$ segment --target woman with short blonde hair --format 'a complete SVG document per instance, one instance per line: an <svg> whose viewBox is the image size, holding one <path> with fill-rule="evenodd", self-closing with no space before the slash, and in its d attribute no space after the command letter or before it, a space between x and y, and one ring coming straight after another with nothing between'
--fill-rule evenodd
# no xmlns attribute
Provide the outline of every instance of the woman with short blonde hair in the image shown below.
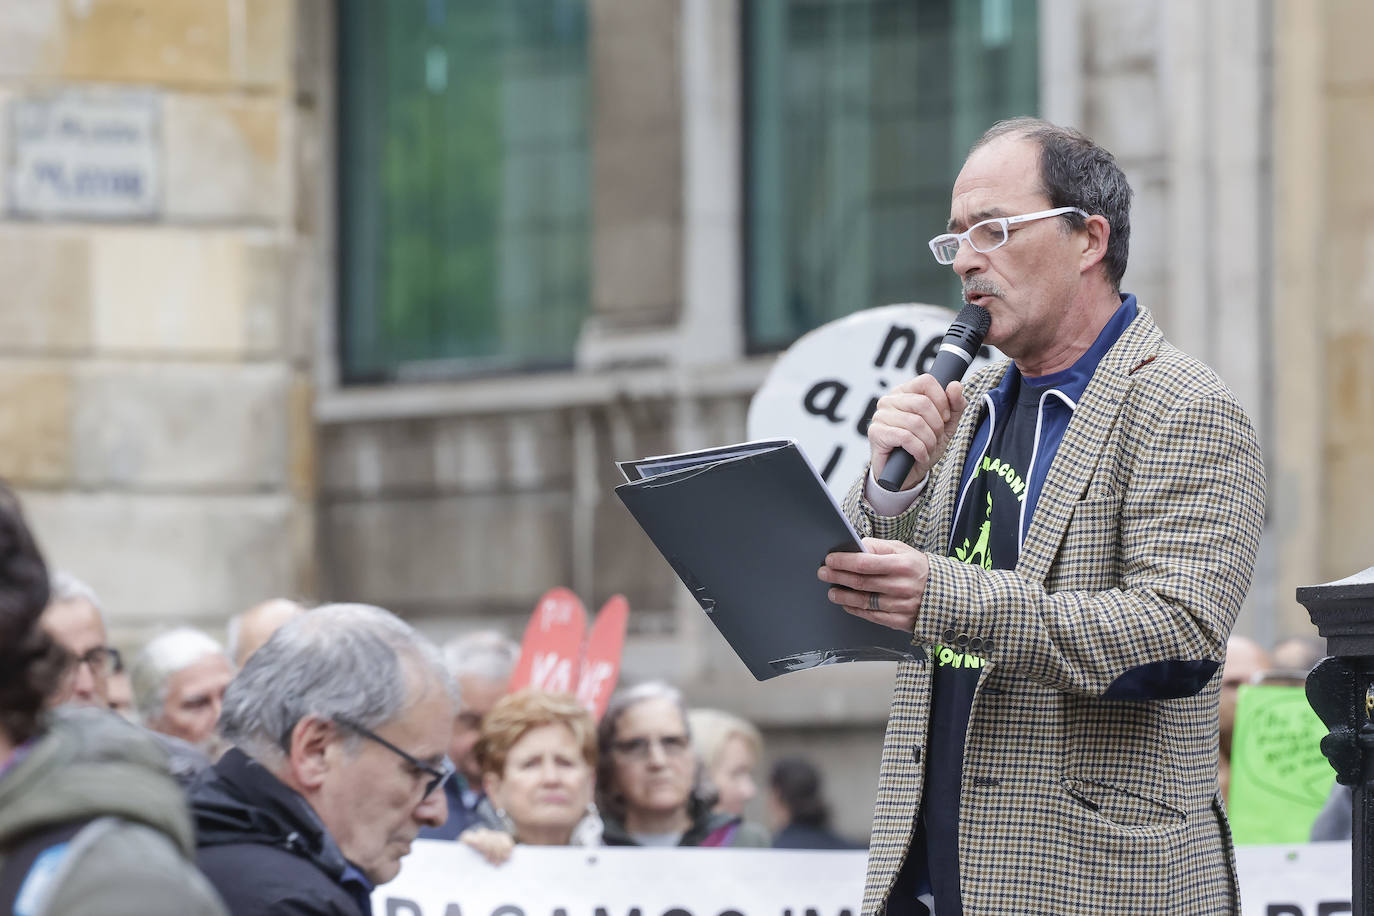
<svg viewBox="0 0 1374 916"><path fill-rule="evenodd" d="M466 830L459 838L494 862L505 861L516 842L531 845L601 845L602 823L592 803L598 750L595 721L583 705L570 695L527 689L503 697L484 718L476 753L482 772L482 785L486 796L477 811L483 825Z"/></svg>
<svg viewBox="0 0 1374 916"><path fill-rule="evenodd" d="M690 710L688 718L693 745L706 769L707 777L717 794L714 810L742 816L746 805L759 793L753 773L763 755L762 735L753 724L735 714L717 709L699 708Z"/></svg>

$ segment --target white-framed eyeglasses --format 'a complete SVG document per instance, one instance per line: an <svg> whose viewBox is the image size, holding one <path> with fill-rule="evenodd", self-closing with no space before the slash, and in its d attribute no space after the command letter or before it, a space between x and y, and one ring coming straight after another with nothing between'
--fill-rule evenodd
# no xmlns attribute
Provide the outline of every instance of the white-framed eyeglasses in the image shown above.
<svg viewBox="0 0 1374 916"><path fill-rule="evenodd" d="M985 253L995 250L1005 244L1009 238L1010 226L1075 212L1086 219L1090 214L1077 207L1067 206L1016 216L991 218L978 222L962 233L946 233L932 238L928 244L937 262L943 265L952 264L957 256L960 245L965 239L976 252Z"/></svg>

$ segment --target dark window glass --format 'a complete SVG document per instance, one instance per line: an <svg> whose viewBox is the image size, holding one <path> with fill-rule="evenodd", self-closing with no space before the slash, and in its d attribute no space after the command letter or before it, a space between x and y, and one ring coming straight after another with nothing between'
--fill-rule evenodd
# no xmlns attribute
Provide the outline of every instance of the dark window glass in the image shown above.
<svg viewBox="0 0 1374 916"><path fill-rule="evenodd" d="M588 23L585 0L341 0L339 5L341 370L345 381L435 377L569 364L589 297Z"/></svg>
<svg viewBox="0 0 1374 916"><path fill-rule="evenodd" d="M946 228L952 182L972 141L999 118L1037 113L1037 4L1031 0L748 0L745 5L747 239L746 284L748 342L753 351L782 348L811 328L862 308L914 300L958 307L958 285L949 268L937 265L925 243Z"/></svg>

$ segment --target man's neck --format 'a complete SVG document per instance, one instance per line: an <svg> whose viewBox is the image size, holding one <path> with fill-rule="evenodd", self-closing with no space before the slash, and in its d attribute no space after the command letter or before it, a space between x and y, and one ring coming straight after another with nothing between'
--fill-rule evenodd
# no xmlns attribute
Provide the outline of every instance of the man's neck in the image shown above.
<svg viewBox="0 0 1374 916"><path fill-rule="evenodd" d="M1103 294L1096 296L1088 303L1080 307L1077 320L1066 322L1060 333L1047 349L1041 352L1013 357L1018 369L1024 377L1037 378L1065 370L1072 366L1090 349L1121 304L1121 297L1110 289Z"/></svg>
<svg viewBox="0 0 1374 916"><path fill-rule="evenodd" d="M625 828L629 834L661 835L672 833L684 834L691 826L691 818L684 809L675 809L670 811L628 811L625 820Z"/></svg>

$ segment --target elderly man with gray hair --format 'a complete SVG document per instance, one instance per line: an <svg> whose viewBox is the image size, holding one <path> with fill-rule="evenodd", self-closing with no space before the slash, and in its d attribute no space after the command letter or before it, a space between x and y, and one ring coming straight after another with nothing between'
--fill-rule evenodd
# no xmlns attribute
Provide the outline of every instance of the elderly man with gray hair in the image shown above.
<svg viewBox="0 0 1374 916"><path fill-rule="evenodd" d="M445 824L421 832L421 838L455 840L467 828L482 823L476 809L482 799L482 768L477 758L476 749L485 717L500 698L506 694L520 654L520 646L496 630L482 630L455 637L443 645L444 660L460 703L454 719L448 753L458 772L446 786L449 816Z"/></svg>
<svg viewBox="0 0 1374 916"><path fill-rule="evenodd" d="M292 619L252 656L226 692L219 731L233 746L191 791L202 871L218 889L232 913L369 914L372 888L395 877L421 827L442 824L447 816L443 784L453 771L445 758L456 703L438 650L400 619L381 609L363 605L326 605Z"/></svg>
<svg viewBox="0 0 1374 916"><path fill-rule="evenodd" d="M133 663L130 674L136 708L142 722L150 730L178 739L213 757L219 750L215 732L225 691L233 675L233 669L221 645L204 632L188 627L179 627L156 636L146 644Z"/></svg>

